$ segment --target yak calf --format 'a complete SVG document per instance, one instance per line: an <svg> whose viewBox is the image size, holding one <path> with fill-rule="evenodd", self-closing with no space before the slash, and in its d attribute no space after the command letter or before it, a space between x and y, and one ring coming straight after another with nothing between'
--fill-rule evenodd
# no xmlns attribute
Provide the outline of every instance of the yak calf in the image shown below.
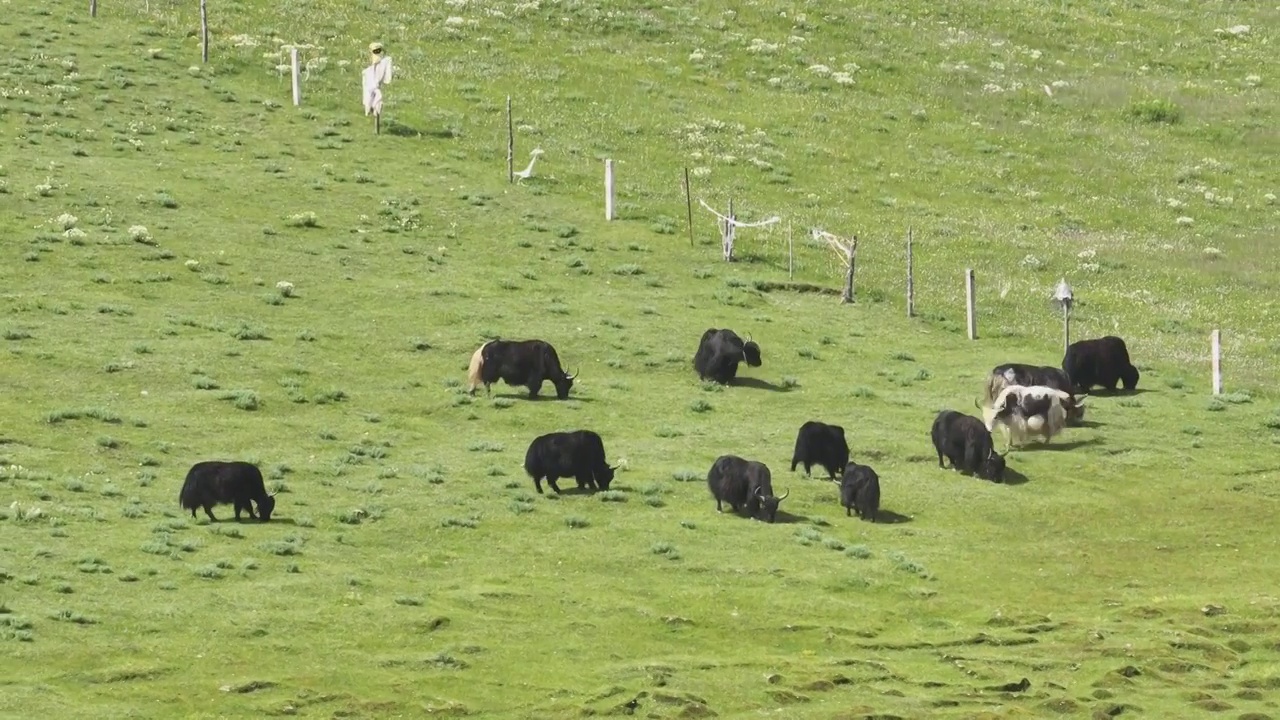
<svg viewBox="0 0 1280 720"><path fill-rule="evenodd" d="M862 519L876 523L880 504L880 487L878 475L871 467L853 462L846 464L841 480L841 505L846 508L846 516L850 516L853 511Z"/></svg>

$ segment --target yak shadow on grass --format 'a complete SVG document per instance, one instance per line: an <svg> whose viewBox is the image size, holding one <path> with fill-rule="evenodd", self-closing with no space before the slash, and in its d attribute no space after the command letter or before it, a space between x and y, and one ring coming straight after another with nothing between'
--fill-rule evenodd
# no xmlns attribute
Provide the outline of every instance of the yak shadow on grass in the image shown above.
<svg viewBox="0 0 1280 720"><path fill-rule="evenodd" d="M736 377L729 385L739 387L745 387L766 390L774 392L789 392L790 388L774 384L766 380L754 377Z"/></svg>
<svg viewBox="0 0 1280 720"><path fill-rule="evenodd" d="M524 401L541 402L545 401L566 402L570 402L575 401L588 403L595 402L594 398L576 395L572 395L564 400L560 400L553 392L550 394L539 394L537 397L530 398L527 391L493 392L491 397L496 398L503 398Z"/></svg>
<svg viewBox="0 0 1280 720"><path fill-rule="evenodd" d="M1149 393L1155 391L1149 388L1136 388L1132 390L1125 390L1122 388L1111 390L1099 387L1095 387L1088 392L1086 397L1101 397L1105 398L1116 397L1122 397L1138 395Z"/></svg>
<svg viewBox="0 0 1280 720"><path fill-rule="evenodd" d="M1012 486L1022 485L1028 482L1029 478L1022 473L1006 466L1003 476L1003 480L1002 484Z"/></svg>
<svg viewBox="0 0 1280 720"><path fill-rule="evenodd" d="M793 514L779 508L775 515L775 519L773 524L783 524L806 523L810 521L807 516ZM744 521L753 521L765 524L769 524L766 520L747 514L745 510L734 512L726 506L722 512L716 514Z"/></svg>
<svg viewBox="0 0 1280 720"><path fill-rule="evenodd" d="M1104 443L1102 439L1098 437L1058 443L1033 443L1017 448L1021 451L1050 451L1055 452L1068 451L1084 447L1103 445Z"/></svg>
<svg viewBox="0 0 1280 720"><path fill-rule="evenodd" d="M217 520L211 521L206 517L202 516L206 520L208 525L238 524L243 525L262 525L266 526L281 525L286 525L297 526L297 521L291 518L280 517L273 515L271 519L265 522L259 519L251 518L246 515L242 515L239 519L235 518L231 513L225 516L219 516Z"/></svg>
<svg viewBox="0 0 1280 720"><path fill-rule="evenodd" d="M909 517L890 510L880 508L876 514L876 524L899 524L908 523L913 520Z"/></svg>
<svg viewBox="0 0 1280 720"><path fill-rule="evenodd" d="M263 524L271 526L277 525L279 524L293 526L297 526L297 522L295 519L286 517L282 518L273 516L270 520Z"/></svg>
<svg viewBox="0 0 1280 720"><path fill-rule="evenodd" d="M566 486L562 485L559 493L557 493L547 485L546 481L544 481L544 490L547 490L549 494L554 495L567 496L592 495L602 491L596 490L589 487L579 487L576 485ZM571 478L569 482L574 482Z"/></svg>
<svg viewBox="0 0 1280 720"><path fill-rule="evenodd" d="M1084 421L1074 422L1069 424L1068 427L1075 428L1083 428L1094 429L1105 426L1105 424L1090 420L1082 420Z"/></svg>
<svg viewBox="0 0 1280 720"><path fill-rule="evenodd" d="M781 524L807 523L811 520L806 516L795 514L779 509L776 514L774 524Z"/></svg>

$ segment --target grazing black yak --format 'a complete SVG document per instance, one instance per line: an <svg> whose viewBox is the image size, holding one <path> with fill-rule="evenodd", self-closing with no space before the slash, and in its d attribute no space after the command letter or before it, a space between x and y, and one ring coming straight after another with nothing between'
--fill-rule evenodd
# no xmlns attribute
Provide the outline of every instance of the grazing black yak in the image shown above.
<svg viewBox="0 0 1280 720"><path fill-rule="evenodd" d="M268 521L275 507L275 496L266 492L262 475L258 467L250 463L238 461L202 461L193 465L188 472L179 497L180 505L195 517L197 508L203 508L210 520L218 521L212 512L212 507L218 504L234 504L235 520L240 520L241 510L247 511L250 517ZM256 517L251 502L257 502L258 514Z"/></svg>
<svg viewBox="0 0 1280 720"><path fill-rule="evenodd" d="M717 503L717 511L722 513L722 503L728 503L736 514L744 507L750 517L761 515L767 522L774 523L779 503L789 495L789 491L780 497L774 496L771 484L771 474L768 466L756 461L749 461L737 456L725 455L717 458L710 469L707 478L709 488Z"/></svg>
<svg viewBox="0 0 1280 720"><path fill-rule="evenodd" d="M534 481L538 493L543 494L541 481L544 477L555 493L560 493L557 483L559 478L572 477L576 479L578 487L607 490L614 477L617 468L607 465L602 439L596 432L588 430L578 430L570 432L553 432L535 438L527 450L524 466L526 471Z"/></svg>
<svg viewBox="0 0 1280 720"><path fill-rule="evenodd" d="M943 457L950 461L953 469L964 473L973 474L996 483L1002 483L1006 464L1004 457L996 453L991 434L980 419L952 410L944 410L938 414L932 426L931 433L940 468L945 468Z"/></svg>
<svg viewBox="0 0 1280 720"><path fill-rule="evenodd" d="M700 340L693 362L696 371L702 380L709 379L721 384L729 384L736 376L739 364L744 361L750 366L759 367L762 363L759 345L751 340L743 341L733 330L712 328L705 331Z"/></svg>
<svg viewBox="0 0 1280 720"><path fill-rule="evenodd" d="M1135 390L1141 374L1131 362L1125 341L1118 336L1106 336L1101 338L1078 341L1069 345L1063 359L1062 367L1072 382L1077 393L1087 392L1091 387L1100 386L1114 392L1118 383L1123 383L1125 390Z"/></svg>
<svg viewBox="0 0 1280 720"><path fill-rule="evenodd" d="M803 464L806 475L810 474L812 465L820 465L828 471L830 479L834 479L842 472L849 460L849 450L843 427L811 420L804 423L799 429L790 468L794 472L798 464Z"/></svg>
<svg viewBox="0 0 1280 720"><path fill-rule="evenodd" d="M528 388L530 399L536 399L544 381L549 381L555 386L558 399L567 399L576 374L568 374L563 370L555 348L546 341L534 339L519 341L493 340L485 343L476 352L480 359L473 355L469 371L469 381L472 391L480 383L484 384L488 393L490 385L500 380L511 386L524 386Z"/></svg>

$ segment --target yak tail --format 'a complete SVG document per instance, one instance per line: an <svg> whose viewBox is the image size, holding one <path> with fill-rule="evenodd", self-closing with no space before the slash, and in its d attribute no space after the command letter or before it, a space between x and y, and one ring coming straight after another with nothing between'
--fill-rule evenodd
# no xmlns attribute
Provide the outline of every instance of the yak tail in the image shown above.
<svg viewBox="0 0 1280 720"><path fill-rule="evenodd" d="M985 387L984 402L989 407L993 406L995 401L1003 390L1010 385L1002 374L992 373L989 377Z"/></svg>
<svg viewBox="0 0 1280 720"><path fill-rule="evenodd" d="M1061 433L1067 423L1067 414L1065 409L1060 404L1055 402L1051 405L1046 418L1046 427L1044 432L1046 441L1051 440L1054 435Z"/></svg>
<svg viewBox="0 0 1280 720"><path fill-rule="evenodd" d="M188 475L184 482L178 498L180 506L186 509L192 509L200 504L197 496L197 479L192 475Z"/></svg>
<svg viewBox="0 0 1280 720"><path fill-rule="evenodd" d="M482 382L482 370L484 362L483 357L483 349L493 341L488 341L474 352L470 362L468 374L469 393L473 395L478 387Z"/></svg>

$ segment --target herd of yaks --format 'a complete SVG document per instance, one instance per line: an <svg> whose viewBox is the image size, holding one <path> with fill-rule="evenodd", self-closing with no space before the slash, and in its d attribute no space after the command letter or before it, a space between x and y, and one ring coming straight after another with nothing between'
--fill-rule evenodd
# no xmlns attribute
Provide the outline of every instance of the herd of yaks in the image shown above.
<svg viewBox="0 0 1280 720"><path fill-rule="evenodd" d="M1068 347L1060 368L1011 363L994 367L983 387L982 419L948 409L935 416L930 435L942 469L948 460L953 470L999 483L1005 478L1005 457L1012 445L1037 436L1048 442L1068 425L1083 421L1085 395L1096 385L1112 391L1121 383L1127 391L1136 388L1140 373L1130 360L1124 339L1114 336L1075 342ZM810 419L798 429L790 470L802 464L808 476L813 466L821 466L840 487L839 499L847 514L875 522L880 512L880 479L873 468L851 461L843 427ZM568 398L576 374L566 373L552 344L542 340L510 341L497 339L485 343L473 353L468 370L468 391L473 395L482 383L487 391L497 381L528 388L530 398L536 398L544 382L551 382L559 399ZM592 430L547 433L532 439L523 466L541 495L543 479L559 495L558 479L573 478L580 489L607 490L618 467L608 465L602 438ZM251 463L236 461L201 461L190 467L178 500L194 517L200 507L214 522L213 506L232 503L237 521L244 510L253 518L268 521L275 507L275 496L267 493L260 469ZM769 468L763 463L727 453L716 459L707 474L708 487L720 512L727 503L734 512L774 522L780 502L790 494L774 495ZM701 380L732 384L742 361L753 368L762 365L760 346L728 329L709 329L702 335L692 364ZM996 452L991 432L1000 426L1006 438L1005 453Z"/></svg>

